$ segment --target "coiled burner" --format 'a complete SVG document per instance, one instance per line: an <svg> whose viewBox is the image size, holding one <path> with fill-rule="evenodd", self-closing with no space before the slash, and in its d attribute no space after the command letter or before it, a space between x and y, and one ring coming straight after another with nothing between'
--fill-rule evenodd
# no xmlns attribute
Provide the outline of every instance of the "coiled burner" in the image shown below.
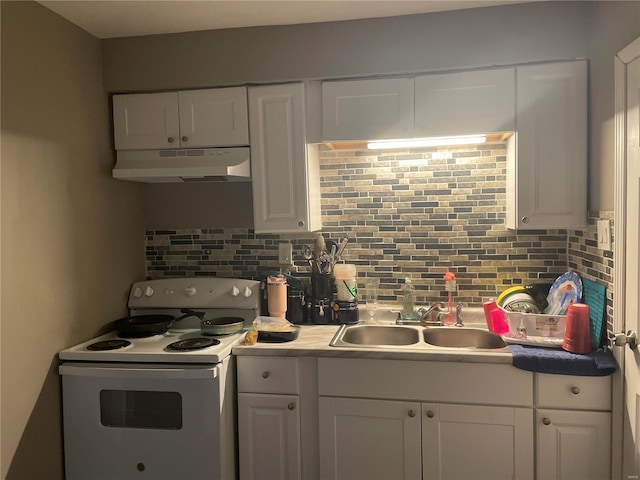
<svg viewBox="0 0 640 480"><path fill-rule="evenodd" d="M167 345L166 349L173 351L190 351L202 349L219 344L220 342L219 340L212 338L198 337L194 338L177 341Z"/></svg>

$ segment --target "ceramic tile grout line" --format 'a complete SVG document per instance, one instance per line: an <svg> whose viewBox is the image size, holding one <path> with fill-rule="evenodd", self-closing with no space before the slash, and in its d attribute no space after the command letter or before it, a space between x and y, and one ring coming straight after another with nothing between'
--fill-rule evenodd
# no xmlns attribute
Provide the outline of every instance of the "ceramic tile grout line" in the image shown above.
<svg viewBox="0 0 640 480"><path fill-rule="evenodd" d="M455 292L457 287L456 284L456 279L455 275L451 272L447 271L443 277L445 281L445 289L448 293L448 312L446 324L449 325L453 324L453 313L452 300L453 292Z"/></svg>

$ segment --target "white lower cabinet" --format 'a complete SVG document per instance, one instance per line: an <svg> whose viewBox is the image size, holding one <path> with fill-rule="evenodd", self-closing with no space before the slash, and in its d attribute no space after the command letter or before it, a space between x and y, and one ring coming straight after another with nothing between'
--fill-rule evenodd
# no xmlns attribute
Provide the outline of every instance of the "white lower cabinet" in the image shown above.
<svg viewBox="0 0 640 480"><path fill-rule="evenodd" d="M471 479L479 480L532 479L533 447L532 409L521 408L463 405L422 404L422 430L423 478L430 480Z"/></svg>
<svg viewBox="0 0 640 480"><path fill-rule="evenodd" d="M263 356L238 356L237 369L238 405L239 480L318 480L318 459L317 404L318 400L317 387L316 358L306 358Z"/></svg>
<svg viewBox="0 0 640 480"><path fill-rule="evenodd" d="M301 479L300 446L300 431L299 398L294 395L281 395L238 393L238 432L240 447L239 463L240 477L244 479Z"/></svg>
<svg viewBox="0 0 640 480"><path fill-rule="evenodd" d="M345 480L364 479L373 480L395 479L400 480L421 478L421 434L420 403L413 402L344 398L321 397L319 404L320 472L320 479L340 479Z"/></svg>
<svg viewBox="0 0 640 480"><path fill-rule="evenodd" d="M338 480L369 479L373 480L404 479L447 480L472 478L478 480L522 479L533 478L532 472L533 430L531 409L521 408L435 404L381 400L321 397L319 406L320 452L321 478Z"/></svg>
<svg viewBox="0 0 640 480"><path fill-rule="evenodd" d="M472 478L478 480L534 480L533 375L506 365L490 365L435 362L320 358L318 362L320 455L320 475L322 479L348 480L357 479L401 479L452 480Z"/></svg>
<svg viewBox="0 0 640 480"><path fill-rule="evenodd" d="M538 480L605 480L611 478L611 377L589 377L536 374L537 385L536 394L536 420L537 474Z"/></svg>
<svg viewBox="0 0 640 480"><path fill-rule="evenodd" d="M611 478L611 377L593 377L535 374L503 364L373 359L359 358L238 356L238 422L240 479L369 480L463 480L606 480Z"/></svg>
<svg viewBox="0 0 640 480"><path fill-rule="evenodd" d="M611 414L607 412L552 410L537 410L536 420L537 432L537 468L539 480L601 480L610 478L611 460L610 450L611 442Z"/></svg>

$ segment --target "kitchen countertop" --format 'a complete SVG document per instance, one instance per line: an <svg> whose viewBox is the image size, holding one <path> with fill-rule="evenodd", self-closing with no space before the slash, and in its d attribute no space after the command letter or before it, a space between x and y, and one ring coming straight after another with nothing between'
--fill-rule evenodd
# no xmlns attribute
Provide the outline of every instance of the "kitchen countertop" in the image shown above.
<svg viewBox="0 0 640 480"><path fill-rule="evenodd" d="M456 348L432 346L424 343L418 347L402 346L378 347L339 347L329 346L330 342L340 326L336 325L300 325L299 337L295 341L280 343L267 343L259 342L251 346L245 345L242 340L233 349L233 355L260 356L296 356L355 358L438 361L473 363L483 363L512 364L512 355L508 347L492 350L480 350L472 348ZM469 327L483 327L477 324L470 324Z"/></svg>

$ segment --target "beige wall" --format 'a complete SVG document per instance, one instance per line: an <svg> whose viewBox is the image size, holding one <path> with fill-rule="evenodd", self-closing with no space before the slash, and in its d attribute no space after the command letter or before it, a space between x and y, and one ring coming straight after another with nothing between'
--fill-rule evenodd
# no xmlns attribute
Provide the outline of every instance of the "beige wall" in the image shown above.
<svg viewBox="0 0 640 480"><path fill-rule="evenodd" d="M592 210L613 210L614 206L614 80L613 58L615 54L640 35L640 0L619 2L594 2L592 9L589 50L591 59L590 96L590 141L589 202Z"/></svg>
<svg viewBox="0 0 640 480"><path fill-rule="evenodd" d="M431 71L575 58L591 58L591 81L590 210L613 210L612 128L610 122L613 109L612 78L612 58L615 53L640 33L640 2L570 2L552 1L400 17L300 25L236 29L106 40L103 44L106 89L111 92L145 91L324 78ZM242 200L250 192L245 187L226 210L189 213L188 223L178 212L187 212L190 201L188 191L168 185L149 188L146 195L149 217L154 219L153 228L228 226L238 226L238 218L251 218L251 204ZM157 202L171 203L172 210L160 211L153 205ZM208 192L213 202L223 191L212 186Z"/></svg>
<svg viewBox="0 0 640 480"><path fill-rule="evenodd" d="M103 90L100 41L36 3L1 1L1 124L2 128L1 213L2 250L1 363L2 400L1 405L2 479L54 480L63 478L60 387L55 353L95 335L103 325L125 313L127 289L132 281L144 278L144 236L138 197L139 186L113 180L110 175L113 159L110 145L108 97Z"/></svg>

